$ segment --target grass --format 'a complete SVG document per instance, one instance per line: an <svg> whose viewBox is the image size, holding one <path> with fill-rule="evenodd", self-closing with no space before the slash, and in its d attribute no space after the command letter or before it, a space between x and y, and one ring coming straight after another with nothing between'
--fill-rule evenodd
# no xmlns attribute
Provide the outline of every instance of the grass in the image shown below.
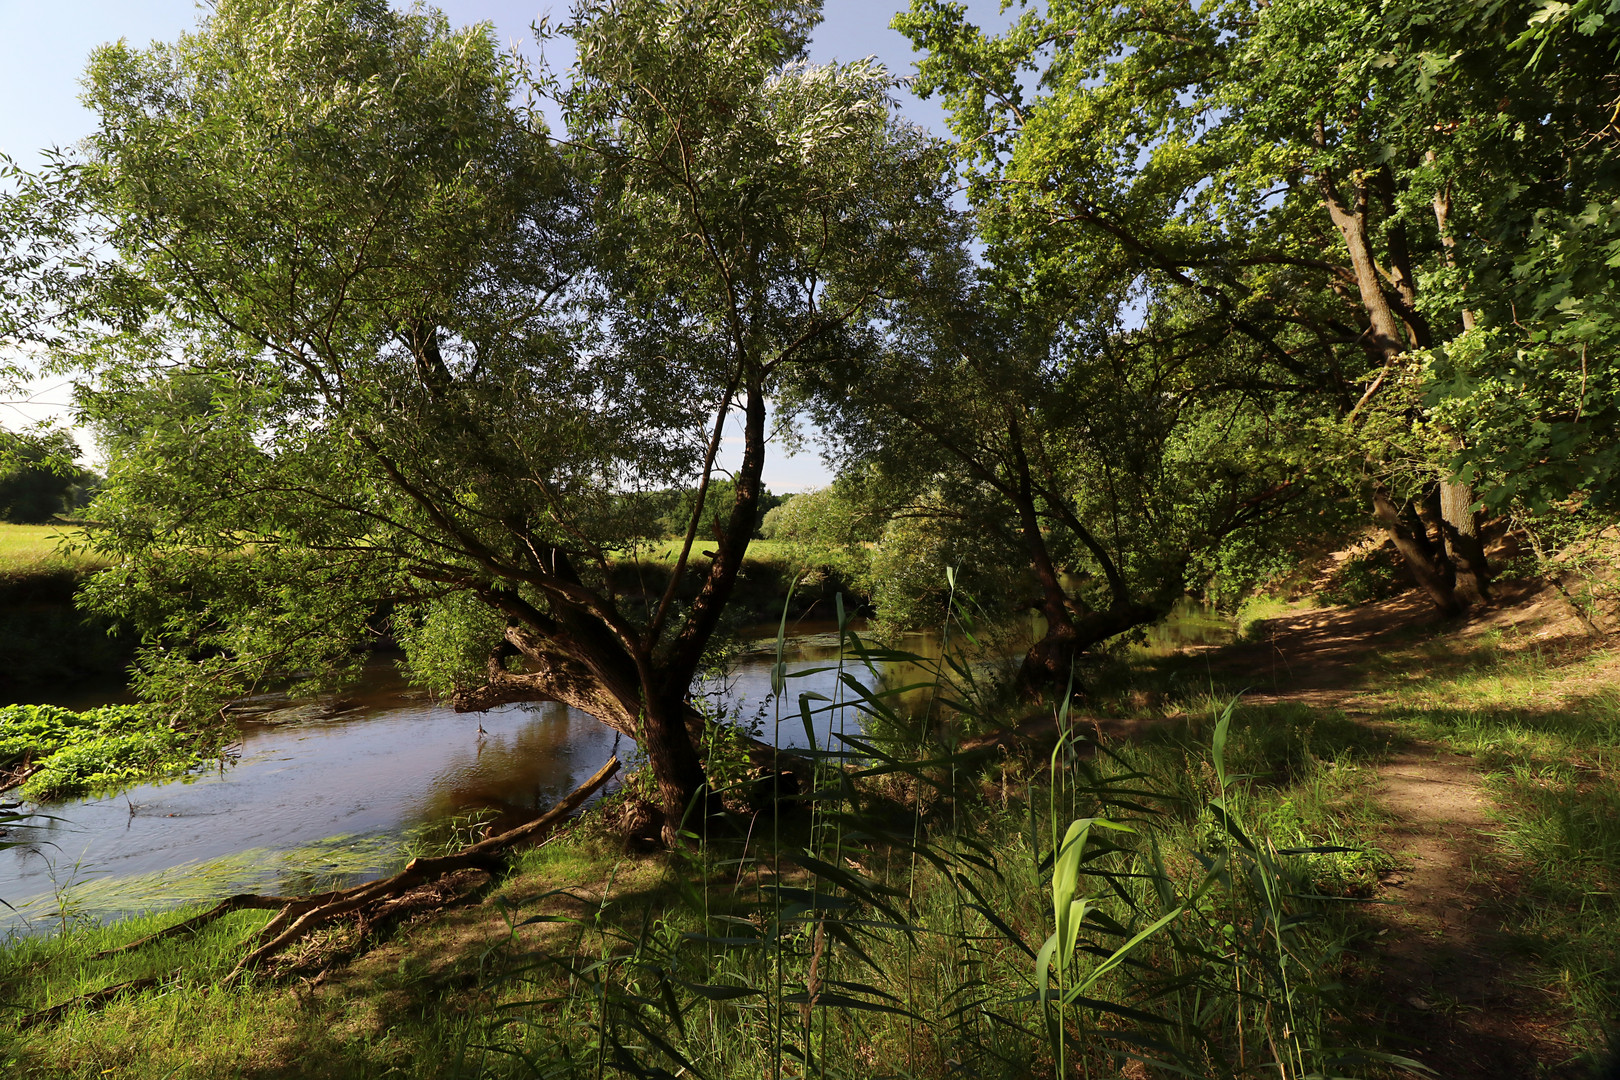
<svg viewBox="0 0 1620 1080"><path fill-rule="evenodd" d="M1250 597L1240 605L1235 617L1236 635L1240 640L1261 640L1264 621L1294 613L1304 606L1300 602L1269 596Z"/></svg>
<svg viewBox="0 0 1620 1080"><path fill-rule="evenodd" d="M1240 1076L1284 1068L1288 1076L1343 1063L1326 1049L1352 1041L1334 997L1356 927L1329 898L1365 895L1381 857L1356 843L1374 821L1363 764L1378 748L1349 741L1342 723L1304 712L1213 703L1201 725L1136 747L1108 747L1067 736L1049 758L963 763L898 706L908 687L870 692L851 679L836 703L805 699L806 709L844 707L849 725L884 735L849 752L822 748L815 796L798 815L739 821L697 848L671 855L624 856L616 839L584 828L531 854L481 902L388 935L344 927L312 942L281 971L226 988L218 979L257 924L248 915L196 939L96 962L94 953L150 931L153 920L77 929L55 939L17 941L0 953L0 993L23 1013L131 978L156 978L156 986L13 1036L3 1051L14 1076L605 1076L1027 1076L1112 1075L1129 1059L1174 1061L1197 1076ZM971 669L935 670L942 683Z"/></svg>
<svg viewBox="0 0 1620 1080"><path fill-rule="evenodd" d="M1378 1043L1379 985L1363 959L1374 924L1362 904L1395 861L1378 843L1389 822L1378 798L1378 762L1414 739L1472 752L1498 805L1499 855L1479 869L1517 882L1517 897L1504 913L1540 978L1568 1006L1576 1037L1595 1049L1616 1006L1620 821L1615 749L1620 721L1610 656L1545 652L1499 637L1471 644L1418 635L1367 665L1357 707L1385 723L1305 704L1244 705L1154 657L1139 657L1124 683L1164 695L1143 717L1177 716L1132 745L1067 741L1051 755L964 763L893 706L901 693L845 686L846 701L884 741L821 760L816 796L798 815L748 820L684 854L632 854L592 819L523 858L485 895L396 929L339 928L312 942L284 968L229 987L217 983L264 915L242 913L196 937L97 962L92 954L181 919L179 911L0 948L0 997L22 1013L130 978L156 977L158 985L53 1024L0 1036L0 1058L13 1076L252 1077L942 1076L1033 1077L1185 1074L1205 1077L1399 1074Z"/></svg>
<svg viewBox="0 0 1620 1080"><path fill-rule="evenodd" d="M1515 883L1500 920L1526 955L1533 956L1540 988L1567 1005L1572 1020L1569 1040L1577 1046L1602 1048L1612 1036L1612 1019L1620 1013L1620 687L1615 680L1614 653L1555 651L1492 636L1465 650L1434 643L1414 651L1432 667L1429 673L1393 688L1384 715L1412 734L1475 757L1492 801L1500 857L1490 871Z"/></svg>
<svg viewBox="0 0 1620 1080"><path fill-rule="evenodd" d="M1616 653L1584 639L1546 641L1509 629L1462 636L1443 626L1393 632L1357 663L1344 693L1359 714L1352 722L1333 710L1274 705L1295 715L1291 722L1279 715L1256 729L1277 738L1290 726L1318 759L1332 758L1338 747L1353 751L1352 768L1398 746L1431 745L1469 756L1480 773L1493 820L1485 858L1475 872L1488 876L1507 897L1489 912L1530 984L1563 1016L1563 1041L1587 1051L1594 1066L1613 1037L1614 1016L1620 1015L1620 672ZM1242 675L1208 673L1186 658L1149 657L1104 681L1115 713L1129 715L1132 698L1158 694L1157 713L1197 712L1208 694L1241 690ZM1375 800L1346 832L1376 846L1379 824ZM1272 745L1252 767L1276 775L1290 758L1285 747Z"/></svg>
<svg viewBox="0 0 1620 1080"><path fill-rule="evenodd" d="M87 552L66 553L61 550L62 543L76 540L81 534L71 526L53 525L25 525L0 523L0 576L16 577L41 572L58 572L66 570L84 573L104 568L105 561Z"/></svg>
<svg viewBox="0 0 1620 1080"><path fill-rule="evenodd" d="M761 539L749 541L747 557L750 561L765 562L787 562L797 546L787 542ZM669 539L651 543L637 550L635 554L641 559L672 564L678 557L683 546L683 539ZM712 550L715 543L700 536L693 545L691 557L706 561L705 551Z"/></svg>

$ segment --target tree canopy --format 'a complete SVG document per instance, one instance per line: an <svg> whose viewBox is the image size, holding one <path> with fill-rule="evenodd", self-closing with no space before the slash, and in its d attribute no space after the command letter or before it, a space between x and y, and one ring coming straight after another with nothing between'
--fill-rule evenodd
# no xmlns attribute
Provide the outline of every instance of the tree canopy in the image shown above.
<svg viewBox="0 0 1620 1080"><path fill-rule="evenodd" d="M1299 442L1297 480L1366 488L1421 584L1449 611L1484 598L1488 573L1478 539L1476 511L1543 513L1554 503L1598 506L1612 500L1615 416L1611 252L1615 199L1615 16L1594 5L1474 4L1449 0L1383 5L1328 0L1115 6L1084 1L1031 4L1008 32L995 38L968 23L961 5L921 0L898 23L924 50L923 89L945 94L985 244L1019 289L1050 297L1084 297L1124 335L1138 335L1166 310L1248 357L1247 393L1267 415L1280 402Z"/></svg>
<svg viewBox="0 0 1620 1080"><path fill-rule="evenodd" d="M96 507L98 546L124 561L91 589L91 600L149 628L139 676L146 689L204 709L286 673L341 672L357 663L352 647L390 618L419 677L455 691L461 708L548 698L581 708L639 740L655 767L671 835L704 782L689 692L758 521L768 400L787 371L858 349L871 308L905 278L912 253L941 210L940 159L926 139L891 118L885 71L871 62L817 67L802 58L814 5L586 3L558 30L574 38L578 60L556 89L567 132L550 132L537 110L517 105L527 77L497 52L488 25L457 29L433 11L395 12L379 0L224 0L188 36L146 49L109 45L92 58L86 98L101 120L74 172L72 211L104 222L120 276L97 285L140 316L119 327L87 323L60 356L94 377L80 405L109 448L109 488ZM648 502L624 495L695 486L676 570L662 594L621 592L609 565L663 531ZM721 501L715 458L729 431L741 436L742 456ZM698 542L715 547L707 564L688 560Z"/></svg>
<svg viewBox="0 0 1620 1080"><path fill-rule="evenodd" d="M898 620L947 557L1047 622L1024 662L1026 691L1064 685L1077 655L1162 614L1215 567L1341 527L1352 503L1370 507L1436 605L1455 613L1491 597L1482 531L1490 518L1585 524L1612 520L1620 471L1618 16L1601 4L1256 0L1030 3L999 37L970 25L960 4L920 0L897 23L923 51L920 89L946 97L955 151L896 118L881 64L809 64L814 0L585 0L549 32L574 40L571 70L531 72L496 49L491 30L372 0L220 0L189 35L144 49L112 44L93 55L85 92L99 125L80 150L30 177L6 166L0 200L0 338L84 379L78 406L108 455L93 542L118 563L89 589L88 601L144 628L138 683L195 715L278 679L323 685L354 671L367 638L397 638L414 677L470 709L547 699L581 708L641 742L657 775L669 837L704 789L703 719L689 698L764 512L769 410L806 410L843 475L836 496L799 497L773 520L803 543L875 544L861 564ZM673 572L640 573L639 553L675 534Z"/></svg>

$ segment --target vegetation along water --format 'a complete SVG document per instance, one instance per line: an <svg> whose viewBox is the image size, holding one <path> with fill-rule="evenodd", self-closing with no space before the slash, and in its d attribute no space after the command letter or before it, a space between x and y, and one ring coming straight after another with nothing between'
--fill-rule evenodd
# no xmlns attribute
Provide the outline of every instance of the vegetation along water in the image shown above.
<svg viewBox="0 0 1620 1080"><path fill-rule="evenodd" d="M0 429L0 890L12 910L0 950L0 1059L17 1076L1079 1077L1586 1076L1607 1066L1620 1017L1620 807L1615 797L1620 562L1620 10L1609 0L1021 2L987 21L981 6L916 0L891 24L916 50L912 77L874 57L818 63L816 0L582 0L533 27L553 65L502 50L492 27L382 0L217 0L176 40L95 49L81 81L92 133L27 170L0 158L0 405L56 384L72 399L62 421ZM818 452L834 479L814 492L767 489L783 450ZM948 135L904 119L900 87L942 104Z"/></svg>

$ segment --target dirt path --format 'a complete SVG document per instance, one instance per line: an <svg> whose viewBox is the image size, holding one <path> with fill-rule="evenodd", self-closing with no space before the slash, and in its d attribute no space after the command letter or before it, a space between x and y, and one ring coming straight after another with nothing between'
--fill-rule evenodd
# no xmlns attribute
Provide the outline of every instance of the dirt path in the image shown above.
<svg viewBox="0 0 1620 1080"><path fill-rule="evenodd" d="M1386 1004L1379 1021L1389 1049L1413 1059L1447 1080L1518 1077L1573 1078L1586 1075L1568 1064L1580 1050L1561 1040L1558 1003L1536 985L1528 962L1501 933L1516 886L1496 849L1484 781L1471 759L1430 743L1418 742L1368 712L1379 707L1379 688L1366 686L1366 662L1375 652L1387 652L1442 630L1430 606L1414 595L1377 604L1306 612L1269 621L1262 641L1211 651L1207 661L1214 670L1261 675L1266 682L1244 697L1253 704L1290 702L1337 710L1385 731L1398 751L1378 767L1379 795L1393 823L1381 840L1398 864L1384 879L1373 921L1381 925L1364 974ZM1463 644L1474 635L1511 626L1520 637L1547 640L1584 632L1552 591L1524 588L1491 611L1445 634Z"/></svg>
<svg viewBox="0 0 1620 1080"><path fill-rule="evenodd" d="M1559 1038L1556 1003L1533 985L1523 962L1500 932L1501 915L1514 884L1501 876L1489 834L1488 799L1470 759L1419 743L1397 754L1379 767L1380 795L1394 822L1384 841L1399 861L1395 871L1384 876L1382 899L1393 902L1375 917L1385 925L1379 940L1376 977L1385 983L1386 1022L1395 1049L1428 1066L1437 1076L1459 1080L1492 1077L1574 1077L1581 1074L1565 1066L1577 1051Z"/></svg>

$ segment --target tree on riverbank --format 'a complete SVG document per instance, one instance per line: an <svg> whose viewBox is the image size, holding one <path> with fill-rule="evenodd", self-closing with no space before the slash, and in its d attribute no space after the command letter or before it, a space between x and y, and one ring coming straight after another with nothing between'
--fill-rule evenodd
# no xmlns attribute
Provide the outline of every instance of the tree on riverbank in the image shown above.
<svg viewBox="0 0 1620 1080"><path fill-rule="evenodd" d="M101 121L76 172L77 209L105 218L119 258L125 329L87 328L62 360L95 376L80 404L109 447L109 487L95 508L97 547L125 561L90 587L89 602L145 625L141 689L203 711L270 679L341 675L386 610L419 678L455 692L458 708L551 699L582 709L638 740L657 776L668 840L705 783L690 692L758 521L768 400L786 371L858 348L871 305L905 275L923 223L939 218L938 161L927 141L891 122L885 72L874 64L816 67L801 60L813 5L582 5L568 25L579 59L556 95L568 124L565 137L511 101L524 76L497 55L488 26L456 31L434 13L397 14L378 1L230 0L174 45L104 47L90 65L88 99ZM608 560L661 533L623 494L696 485L675 571L660 596L617 591ZM717 450L735 432L744 447L727 500L714 499Z"/></svg>

